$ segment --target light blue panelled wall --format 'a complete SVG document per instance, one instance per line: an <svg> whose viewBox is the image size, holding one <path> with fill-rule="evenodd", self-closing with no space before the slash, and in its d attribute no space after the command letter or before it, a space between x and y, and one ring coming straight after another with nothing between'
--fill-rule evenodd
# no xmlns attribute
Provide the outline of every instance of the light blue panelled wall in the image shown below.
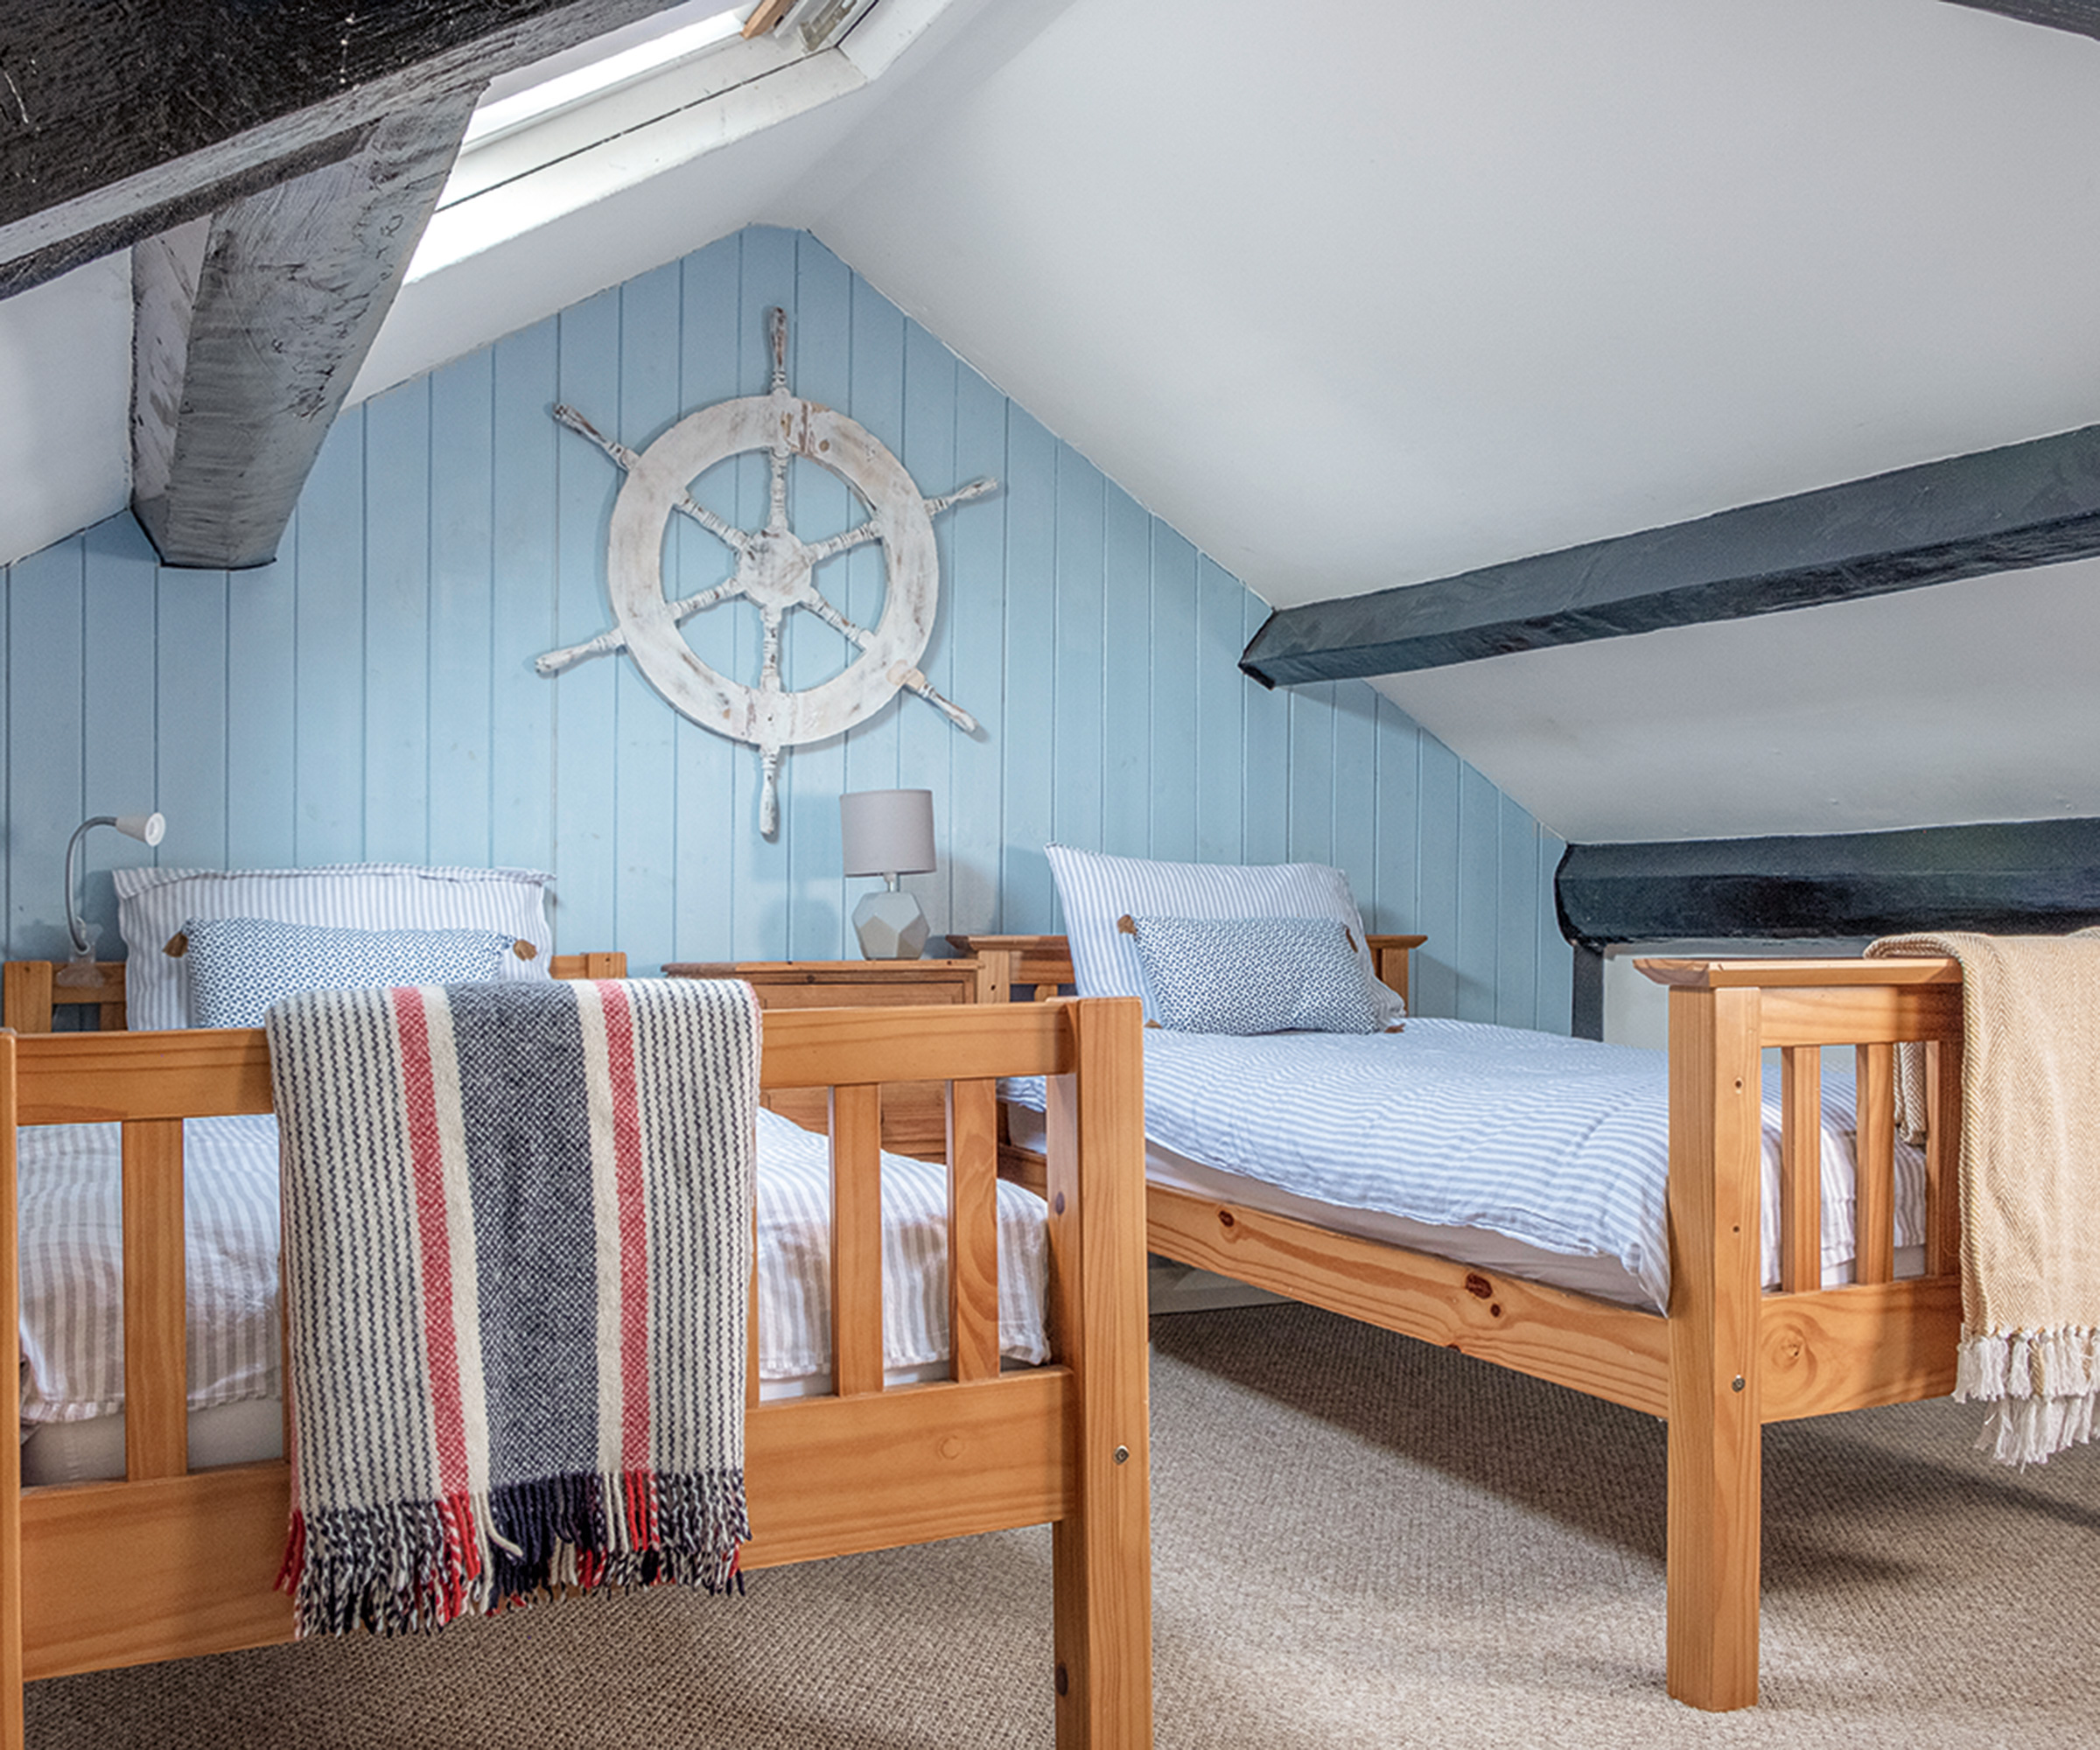
<svg viewBox="0 0 2100 1750"><path fill-rule="evenodd" d="M158 854L104 830L88 840L87 913L116 941L108 867L132 858L184 866L281 866L364 859L532 866L554 872L563 948L625 947L640 972L670 960L850 956L850 908L869 884L841 878L837 798L843 791L909 785L934 791L941 868L911 878L937 932L1058 928L1046 841L1177 860L1332 862L1348 872L1372 928L1427 932L1416 991L1423 1012L1567 1031L1572 957L1555 925L1550 878L1563 846L1478 773L1362 682L1267 692L1239 674L1236 659L1266 611L1249 591L999 392L807 233L752 228L346 412L332 430L273 566L242 573L163 571L127 514L9 567L4 620L7 953L62 956L65 839L84 815L161 808L170 825ZM532 659L606 630L606 537L620 471L549 415L559 400L637 451L690 410L767 386L766 310L788 312L792 388L849 413L893 450L929 495L987 473L1001 489L936 518L942 595L925 675L983 725L973 738L906 695L838 740L792 751L782 765L779 837L760 837L757 753L678 718L618 655L542 679ZM728 602L688 622L694 648L727 676L755 682L761 656L757 613ZM748 529L766 522L769 471L755 453L712 468L693 488L708 508ZM881 551L866 544L825 563L818 582L849 619L872 626L882 611ZM847 487L800 462L790 476L793 526L812 541L860 520ZM682 518L666 536L666 592L690 595L729 575L719 539ZM836 632L802 613L789 618L782 668L795 688L837 672L849 652Z"/></svg>

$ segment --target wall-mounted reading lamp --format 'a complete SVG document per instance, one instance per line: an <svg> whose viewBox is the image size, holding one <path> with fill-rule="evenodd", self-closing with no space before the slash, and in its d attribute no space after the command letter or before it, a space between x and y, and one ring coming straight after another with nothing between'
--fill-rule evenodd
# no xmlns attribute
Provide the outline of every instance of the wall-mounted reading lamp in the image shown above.
<svg viewBox="0 0 2100 1750"><path fill-rule="evenodd" d="M75 962L93 960L94 935L80 916L75 902L76 887L75 876L76 854L83 836L95 826L110 826L150 847L158 845L164 834L165 823L163 816L157 812L147 815L92 817L83 822L74 833L67 845L65 862L66 912Z"/></svg>

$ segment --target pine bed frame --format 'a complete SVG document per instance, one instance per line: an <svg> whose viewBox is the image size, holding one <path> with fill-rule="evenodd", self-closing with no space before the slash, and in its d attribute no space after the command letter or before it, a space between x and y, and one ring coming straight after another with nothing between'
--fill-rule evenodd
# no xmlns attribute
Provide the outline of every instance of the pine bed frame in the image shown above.
<svg viewBox="0 0 2100 1750"><path fill-rule="evenodd" d="M1957 1188L1963 1009L1959 967L1953 960L1641 960L1646 976L1669 987L1670 1306L1667 1316L1533 1284L1155 1185L1147 1187L1147 1246L1165 1256L1650 1413L1668 1421L1667 1684L1673 1698L1711 1712L1751 1706L1757 1699L1762 1424L1951 1392L1961 1320ZM1857 1282L1843 1288L1820 1286L1820 1048L1857 1046L1860 1135ZM1894 1046L1926 1041L1929 1114L1923 1276L1894 1280ZM1760 1052L1776 1046L1782 1055L1783 1101L1780 1289L1760 1291ZM1063 936L969 936L958 944L987 960L998 998L1074 982ZM1405 996L1408 957L1423 936L1370 936L1379 976ZM1041 1161L1008 1148L1006 1169L1026 1180L1040 1174Z"/></svg>
<svg viewBox="0 0 2100 1750"><path fill-rule="evenodd" d="M999 1010L919 1008L774 1012L763 1020L762 1088L829 1088L832 1160L834 1395L758 1403L755 1298L746 1430L747 1570L1046 1522L1054 1528L1055 1741L1066 1750L1117 1750L1152 1743L1147 1365L1141 1223L1141 1054L1136 1003L1092 1001ZM51 967L18 962L5 969L8 1031L0 1032L0 1311L18 1327L14 1142L18 1125L117 1120L123 1124L127 1480L22 1490L18 1446L0 1439L0 1750L21 1750L24 1679L246 1648L290 1638L290 1601L274 1589L290 1508L287 1466L281 1460L191 1473L186 1464L181 1119L271 1110L267 1050L260 1030L50 1033ZM948 1082L952 1380L884 1390L878 1152L883 1082ZM1047 1170L1054 1362L1002 1374L997 1336L997 1076L1052 1075L1053 1141ZM557 976L619 976L623 956L556 958ZM58 990L112 1012L122 987L104 976L102 989Z"/></svg>

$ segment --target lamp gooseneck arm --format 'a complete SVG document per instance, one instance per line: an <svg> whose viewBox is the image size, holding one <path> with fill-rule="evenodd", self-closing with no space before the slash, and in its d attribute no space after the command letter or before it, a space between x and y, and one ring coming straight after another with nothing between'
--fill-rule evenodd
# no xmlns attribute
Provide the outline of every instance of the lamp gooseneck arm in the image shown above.
<svg viewBox="0 0 2100 1750"><path fill-rule="evenodd" d="M94 826L116 824L116 816L104 816L87 819L76 829L69 840L65 860L65 883L66 919L73 947L77 956L87 956L91 950L91 946L75 903L75 878L77 852L84 835Z"/></svg>

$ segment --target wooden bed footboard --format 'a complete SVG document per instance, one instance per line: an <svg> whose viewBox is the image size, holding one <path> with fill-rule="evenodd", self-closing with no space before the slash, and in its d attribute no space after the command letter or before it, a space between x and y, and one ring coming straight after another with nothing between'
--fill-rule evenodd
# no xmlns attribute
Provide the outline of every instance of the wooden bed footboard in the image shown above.
<svg viewBox="0 0 2100 1750"><path fill-rule="evenodd" d="M751 1367L745 1466L752 1530L744 1565L765 1566L1046 1522L1053 1524L1055 1670L1041 1675L1060 1747L1151 1743L1149 1464L1142 1218L1141 1054L1136 1003L1061 1001L990 1012L927 1008L771 1013L764 1018L761 1086L830 1089L834 1392L760 1404ZM125 1480L22 1490L14 1444L0 1473L0 1750L20 1750L24 1679L268 1643L290 1635L290 1601L274 1590L289 1509L288 1466L277 1460L193 1473L187 1470L182 1167L185 1117L271 1110L267 1049L259 1029L0 1037L0 1312L18 1322L14 1184L16 1125L113 1120L122 1124L128 1475ZM951 1377L887 1390L883 1379L879 1159L881 1083L931 1081L949 1084ZM997 1333L996 1077L1045 1074L1053 1090L1048 1174L1054 1362L1002 1374Z"/></svg>
<svg viewBox="0 0 2100 1750"><path fill-rule="evenodd" d="M1963 1017L1959 968L1952 960L1773 959L1639 961L1646 975L1670 988L1671 1305L1666 1315L1536 1284L1163 1186L1147 1187L1147 1246L1164 1256L1664 1418L1669 1424L1667 1686L1677 1699L1714 1712L1754 1704L1757 1696L1761 1433L1765 1423L1945 1395L1953 1390L1960 1324L1958 1166ZM1831 1046L1855 1049L1859 1107L1855 1282L1822 1287L1820 1192L1822 1051ZM1922 1046L1927 1087L1926 1224L1922 1274L1895 1278L1894 1098L1898 1042ZM1761 1083L1765 1052L1779 1055L1782 1108L1779 1288L1761 1289ZM994 984L1059 985L1072 976L1063 937L967 937L969 951L995 962ZM1382 976L1404 992L1406 956L1424 938L1390 936L1370 938ZM1041 1166L1010 1146L1009 1171L1034 1180Z"/></svg>

